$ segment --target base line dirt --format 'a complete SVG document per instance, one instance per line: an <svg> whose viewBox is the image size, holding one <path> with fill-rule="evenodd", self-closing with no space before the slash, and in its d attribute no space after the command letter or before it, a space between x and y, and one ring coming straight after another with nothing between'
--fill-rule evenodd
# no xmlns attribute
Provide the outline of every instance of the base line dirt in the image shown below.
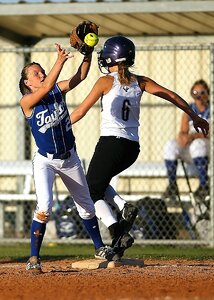
<svg viewBox="0 0 214 300"><path fill-rule="evenodd" d="M49 300L65 300L69 299L80 300L141 300L147 299L156 300L210 300L214 299L214 261L209 260L205 261L200 261L182 260L178 259L176 260L145 260L143 267L128 265L124 265L113 268L102 268L93 270L87 269L73 269L72 264L75 260L43 261L42 265L44 274L35 275L25 270L25 263L0 262L0 299L3 300L38 300L42 299Z"/></svg>

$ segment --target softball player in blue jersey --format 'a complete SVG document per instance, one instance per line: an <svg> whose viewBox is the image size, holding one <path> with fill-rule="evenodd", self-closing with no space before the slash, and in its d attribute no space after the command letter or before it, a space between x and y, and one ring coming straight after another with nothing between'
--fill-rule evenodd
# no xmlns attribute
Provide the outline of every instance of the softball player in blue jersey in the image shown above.
<svg viewBox="0 0 214 300"><path fill-rule="evenodd" d="M95 151L89 166L87 174L87 180L91 196L95 203L96 215L108 228L112 237L112 245L121 257L125 249L131 246L134 241L128 232L132 225L137 214L136 208L132 205L125 202L113 189L109 184L112 178L134 163L138 156L140 150L138 133L140 109L140 103L143 92L147 92L160 97L171 102L184 111L190 116L193 121L193 125L196 129L201 128L204 135L208 134L209 124L205 120L200 118L189 106L186 101L175 93L161 86L148 77L136 75L129 71L129 67L134 64L135 56L135 47L132 41L122 36L114 36L106 41L103 48L98 55L98 63L101 71L105 70L106 75L99 78L89 94L86 98L71 114L71 118L72 124L80 120L97 101L101 99L102 118L101 127L101 136L96 146ZM119 222L112 212L107 202L110 202L116 206L121 213L122 217Z"/></svg>
<svg viewBox="0 0 214 300"><path fill-rule="evenodd" d="M179 194L179 190L176 181L177 162L179 158L188 163L193 163L198 171L199 185L197 189L194 193L195 198L199 200L204 200L209 195L208 172L209 141L209 137L204 137L202 133L196 132L191 119L187 114L183 113L182 117L180 130L177 139L168 141L164 146L164 158L168 176L169 184L163 195L164 198L169 198L174 201ZM190 93L194 101L190 105L191 109L197 113L202 118L208 121L210 117L209 98L209 88L207 84L204 80L198 80L193 85L190 91Z"/></svg>
<svg viewBox="0 0 214 300"><path fill-rule="evenodd" d="M31 254L26 269L41 272L40 255L40 250L46 227L52 211L53 197L53 185L56 173L60 176L74 200L79 214L82 219L84 224L94 243L95 249L95 257L98 258L111 260L113 256L111 248L103 244L100 234L93 201L91 200L85 176L75 146L75 139L72 130L69 113L65 101L65 94L76 86L87 77L91 62L91 55L84 57L75 75L66 80L56 83L57 79L64 64L71 56L68 52L61 48L60 44L56 44L56 48L58 55L55 63L48 75L46 76L45 71L38 63L32 62L24 67L21 74L20 85L20 90L23 96L20 102L22 110L31 128L38 149L33 158L33 170L36 194L37 196L37 206L33 218L31 229Z"/></svg>

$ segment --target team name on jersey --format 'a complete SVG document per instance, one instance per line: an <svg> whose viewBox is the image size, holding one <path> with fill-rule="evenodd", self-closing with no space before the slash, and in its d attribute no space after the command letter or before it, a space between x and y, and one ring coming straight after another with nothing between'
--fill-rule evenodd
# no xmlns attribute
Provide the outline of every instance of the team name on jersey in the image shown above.
<svg viewBox="0 0 214 300"><path fill-rule="evenodd" d="M54 103L54 111L51 113L50 114L48 109L46 109L41 111L36 114L37 124L40 128L39 131L42 133L44 133L51 127L57 126L63 118L67 115L67 111L66 111L63 103L57 104L59 103Z"/></svg>

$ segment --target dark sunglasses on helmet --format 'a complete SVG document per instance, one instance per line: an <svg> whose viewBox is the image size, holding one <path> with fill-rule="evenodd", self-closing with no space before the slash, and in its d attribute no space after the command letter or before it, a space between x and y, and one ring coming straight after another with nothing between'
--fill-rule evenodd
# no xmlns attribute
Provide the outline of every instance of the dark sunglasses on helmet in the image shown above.
<svg viewBox="0 0 214 300"><path fill-rule="evenodd" d="M199 98L197 97L203 96L208 94L207 90L198 91L194 90L192 92L193 97Z"/></svg>

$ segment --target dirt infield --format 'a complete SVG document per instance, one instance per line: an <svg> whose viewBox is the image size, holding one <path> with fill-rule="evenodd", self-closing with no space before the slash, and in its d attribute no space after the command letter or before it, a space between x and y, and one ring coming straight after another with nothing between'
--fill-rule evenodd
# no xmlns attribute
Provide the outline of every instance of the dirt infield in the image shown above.
<svg viewBox="0 0 214 300"><path fill-rule="evenodd" d="M145 299L160 300L169 300L173 299L186 300L209 300L214 299L214 261L167 260L147 260L143 267L125 265L110 269L102 268L94 270L84 269L72 269L71 265L74 260L63 260L59 261L43 261L43 268L44 274L34 275L25 271L25 263L0 262L0 300L15 300L19 299L26 300L37 300L41 299L50 300L54 299L59 300L71 299L80 300L141 300Z"/></svg>

